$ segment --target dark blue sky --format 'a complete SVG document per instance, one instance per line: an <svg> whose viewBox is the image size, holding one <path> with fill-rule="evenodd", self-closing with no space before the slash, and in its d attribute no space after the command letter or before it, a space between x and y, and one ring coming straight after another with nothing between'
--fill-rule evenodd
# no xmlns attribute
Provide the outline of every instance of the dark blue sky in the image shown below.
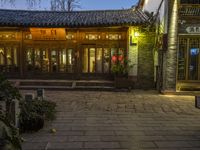
<svg viewBox="0 0 200 150"><path fill-rule="evenodd" d="M81 10L91 10L95 9L99 10L106 9L114 9L129 8L133 5L134 5L139 1L137 0L80 0L81 6ZM0 6L2 8L8 9L6 8L22 9L26 9L25 2L27 0L16 0L16 6L11 8L9 4L4 4L6 5ZM39 9L49 9L50 4L49 0L41 0L41 8ZM35 8L38 9L40 8Z"/></svg>
<svg viewBox="0 0 200 150"><path fill-rule="evenodd" d="M136 2L139 0L81 0L81 3L82 9L114 9L129 8L133 5L137 3Z"/></svg>

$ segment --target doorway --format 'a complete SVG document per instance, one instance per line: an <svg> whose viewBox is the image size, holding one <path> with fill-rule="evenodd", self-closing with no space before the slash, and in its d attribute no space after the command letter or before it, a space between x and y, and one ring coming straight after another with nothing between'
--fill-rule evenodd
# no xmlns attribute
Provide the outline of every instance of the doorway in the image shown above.
<svg viewBox="0 0 200 150"><path fill-rule="evenodd" d="M111 69L113 65L113 59L119 55L122 56L123 59L126 53L124 48L120 48L119 46L113 45L86 45L84 46L83 46L81 54L81 60L82 64L81 71L83 74L100 74L100 75L104 74L106 75L111 74Z"/></svg>

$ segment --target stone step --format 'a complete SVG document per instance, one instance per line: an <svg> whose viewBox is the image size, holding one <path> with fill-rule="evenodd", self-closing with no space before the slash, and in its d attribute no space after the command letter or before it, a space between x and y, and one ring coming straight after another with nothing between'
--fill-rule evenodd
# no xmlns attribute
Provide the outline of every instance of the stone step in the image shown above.
<svg viewBox="0 0 200 150"><path fill-rule="evenodd" d="M103 91L112 91L116 88L114 88L114 83L113 81L101 80L9 80L20 89L27 90L43 89L50 90L89 90L96 91L94 90Z"/></svg>

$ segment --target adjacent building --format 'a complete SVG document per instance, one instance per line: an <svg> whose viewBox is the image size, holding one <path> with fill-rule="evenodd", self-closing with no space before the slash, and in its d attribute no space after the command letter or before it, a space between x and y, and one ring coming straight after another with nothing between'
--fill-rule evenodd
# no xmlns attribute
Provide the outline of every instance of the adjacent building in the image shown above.
<svg viewBox="0 0 200 150"><path fill-rule="evenodd" d="M156 37L161 37L162 41L161 43L162 47L157 47L158 51L158 70L157 87L164 92L185 91L196 91L200 89L200 34L200 21L200 1L198 0L140 0L138 7L142 8L144 12L145 11L153 12L154 16L159 20L155 24L159 27L156 32L159 33ZM162 29L161 31L158 29Z"/></svg>
<svg viewBox="0 0 200 150"><path fill-rule="evenodd" d="M113 77L111 70L113 63L112 59L115 55L119 55L130 60L134 67L130 71L129 76L132 80L135 88L152 88L155 86L154 81L154 62L152 49L154 44L154 33L146 29L149 24L149 17L139 9L132 8L134 9L114 10L90 11L58 12L46 11L5 10L0 10L0 72L10 78L33 79L110 79Z"/></svg>

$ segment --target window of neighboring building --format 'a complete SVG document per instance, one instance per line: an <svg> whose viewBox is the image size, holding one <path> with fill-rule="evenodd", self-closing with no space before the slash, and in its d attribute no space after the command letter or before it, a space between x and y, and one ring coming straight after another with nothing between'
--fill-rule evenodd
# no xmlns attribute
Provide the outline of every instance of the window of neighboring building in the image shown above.
<svg viewBox="0 0 200 150"><path fill-rule="evenodd" d="M200 4L200 0L181 0L180 3L183 4Z"/></svg>
<svg viewBox="0 0 200 150"><path fill-rule="evenodd" d="M200 39L198 38L180 38L179 43L178 60L178 80L200 80Z"/></svg>

